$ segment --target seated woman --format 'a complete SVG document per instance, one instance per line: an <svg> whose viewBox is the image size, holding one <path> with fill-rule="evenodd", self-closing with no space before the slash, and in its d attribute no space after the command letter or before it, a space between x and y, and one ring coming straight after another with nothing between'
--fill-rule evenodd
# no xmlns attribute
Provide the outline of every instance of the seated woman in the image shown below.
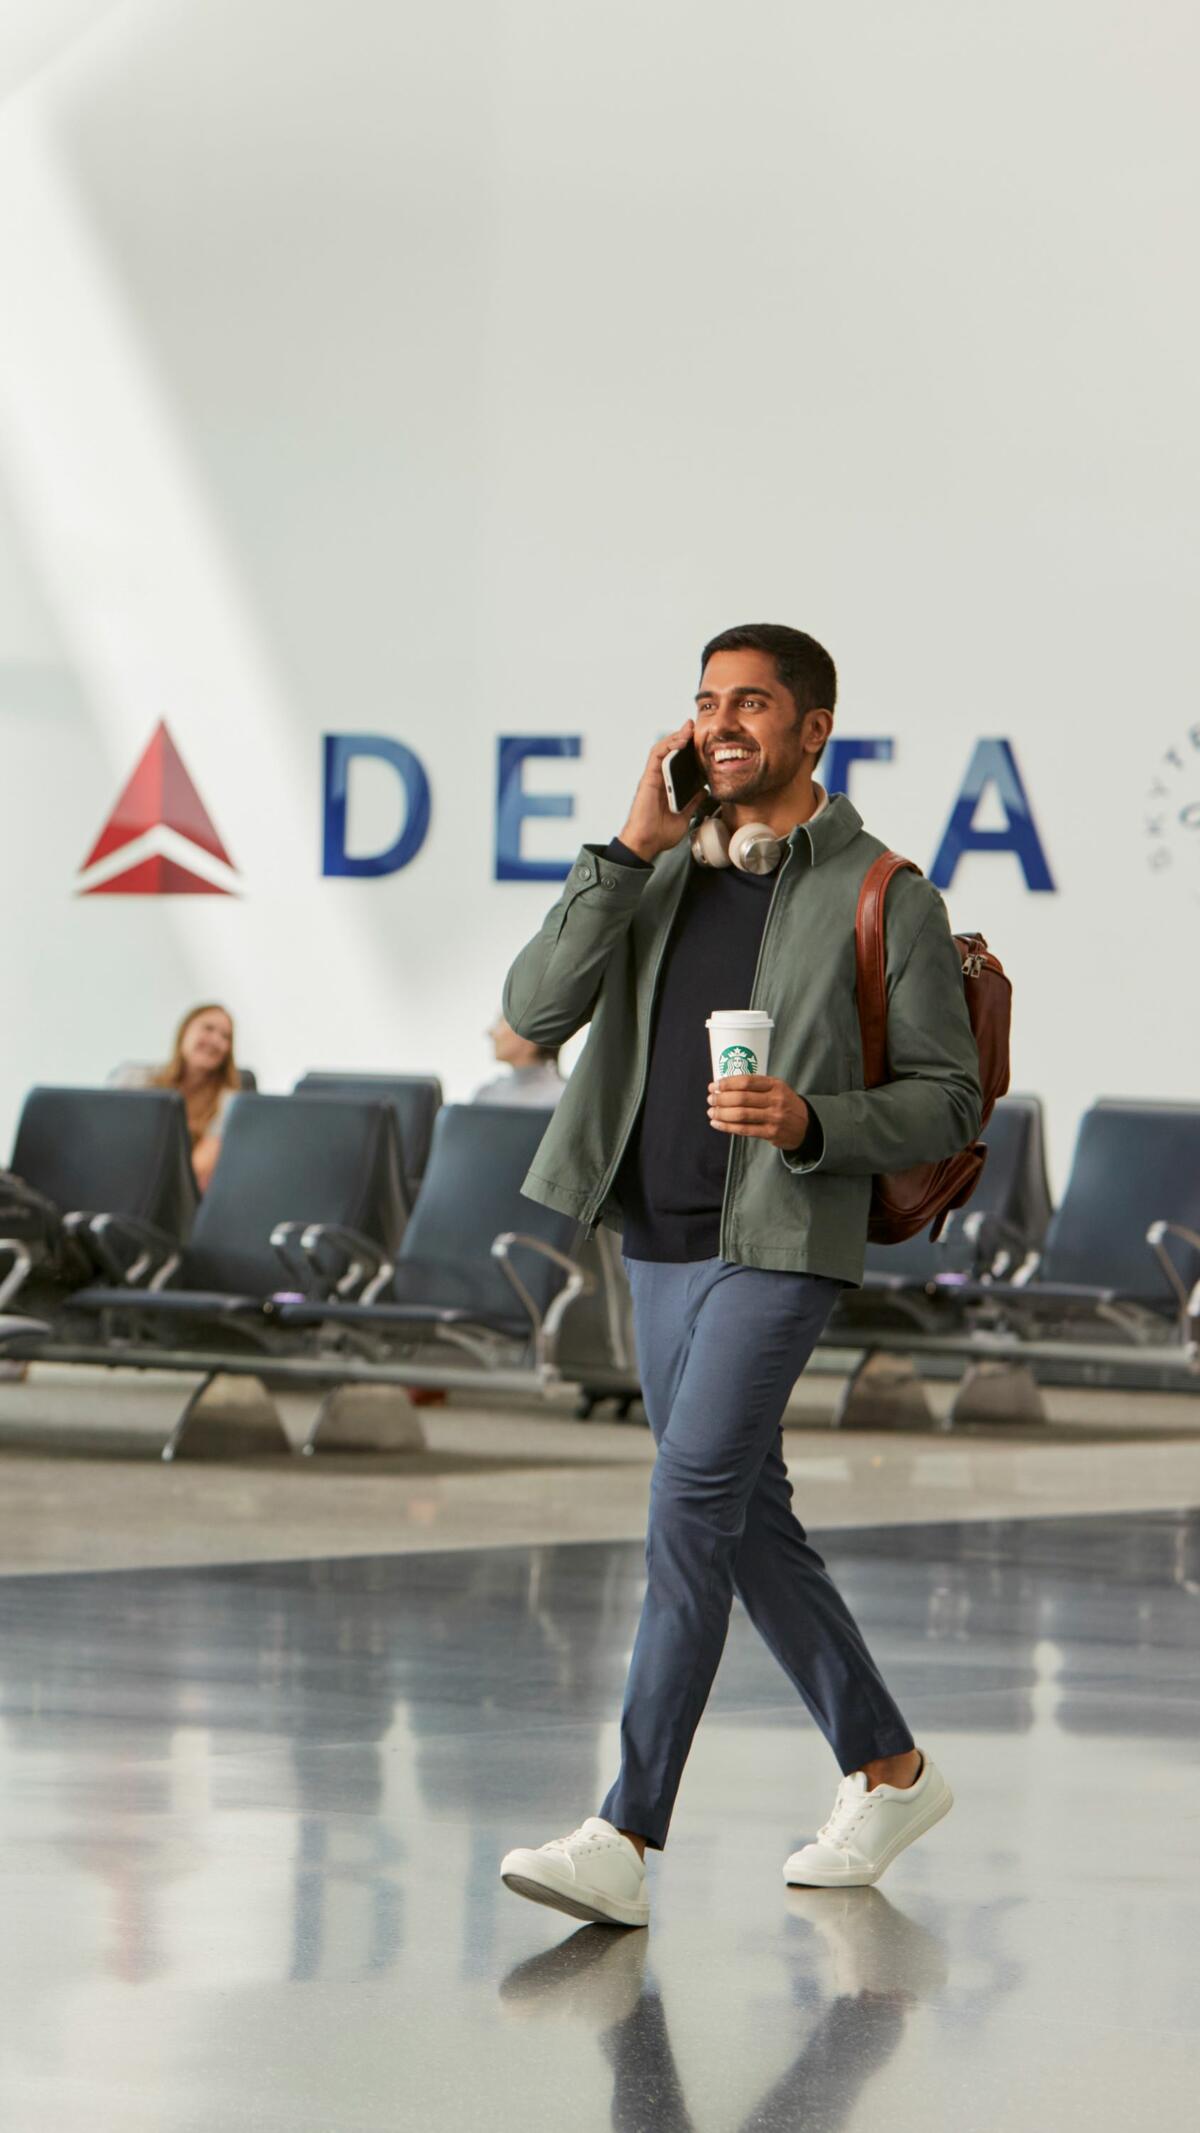
<svg viewBox="0 0 1200 2133"><path fill-rule="evenodd" d="M192 1147L192 1159L199 1191L206 1190L219 1155L226 1112L241 1083L234 1053L234 1024L228 1012L218 1004L207 1004L189 1010L178 1027L171 1060L162 1068L130 1067L119 1070L114 1080L116 1086L176 1088L184 1098Z"/></svg>

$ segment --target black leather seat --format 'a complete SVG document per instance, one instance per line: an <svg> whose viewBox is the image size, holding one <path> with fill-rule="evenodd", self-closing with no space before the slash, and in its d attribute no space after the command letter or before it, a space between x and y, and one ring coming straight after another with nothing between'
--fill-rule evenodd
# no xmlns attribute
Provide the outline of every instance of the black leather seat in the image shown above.
<svg viewBox="0 0 1200 2133"><path fill-rule="evenodd" d="M1042 1254L1029 1279L1018 1284L964 1285L958 1291L965 1300L1000 1311L1010 1324L1027 1326L1033 1319L1057 1331L1102 1314L1110 1320L1141 1313L1159 1321L1178 1317L1200 1278L1200 1106L1102 1100L1085 1114L1079 1129L1071 1171L1061 1207L1050 1224ZM1153 1225L1164 1225L1162 1234L1147 1242Z"/></svg>
<svg viewBox="0 0 1200 2133"><path fill-rule="evenodd" d="M390 1103L395 1113L400 1142L403 1173L410 1207L414 1204L427 1166L435 1119L443 1101L442 1083L434 1076L378 1075L326 1072L308 1072L295 1084L295 1095L342 1096Z"/></svg>
<svg viewBox="0 0 1200 2133"><path fill-rule="evenodd" d="M470 1105L445 1106L437 1116L426 1175L389 1284L374 1303L285 1304L275 1307L280 1321L289 1328L342 1326L412 1340L424 1329L477 1328L525 1343L533 1338L572 1271L561 1262L569 1254L578 1229L576 1221L521 1196L521 1185L543 1134L549 1113L533 1107ZM523 1300L492 1249L495 1238L511 1231L534 1242L514 1245L511 1263L530 1301Z"/></svg>
<svg viewBox="0 0 1200 2133"><path fill-rule="evenodd" d="M177 1091L36 1086L24 1103L9 1167L65 1213L77 1210L114 1212L152 1223L177 1238L187 1235L198 1201L183 1102Z"/></svg>
<svg viewBox="0 0 1200 2133"><path fill-rule="evenodd" d="M198 1200L183 1099L177 1092L38 1086L27 1096L19 1123L9 1168L66 1218L82 1214L120 1218L148 1224L178 1247L190 1232ZM64 1230L24 1256L31 1262L21 1291L66 1289L71 1284L73 1255L67 1248ZM3 1266L15 1256L0 1239L0 1275L10 1303L17 1292ZM87 1260L80 1254L75 1279L87 1278Z"/></svg>
<svg viewBox="0 0 1200 2133"><path fill-rule="evenodd" d="M221 1156L176 1271L160 1291L114 1285L89 1287L72 1298L72 1307L94 1313L119 1310L139 1321L222 1320L262 1317L264 1301L277 1291L297 1288L271 1236L282 1223L324 1228L340 1238L348 1258L360 1247L364 1260L389 1260L403 1235L405 1208L393 1111L385 1104L243 1093L230 1106Z"/></svg>

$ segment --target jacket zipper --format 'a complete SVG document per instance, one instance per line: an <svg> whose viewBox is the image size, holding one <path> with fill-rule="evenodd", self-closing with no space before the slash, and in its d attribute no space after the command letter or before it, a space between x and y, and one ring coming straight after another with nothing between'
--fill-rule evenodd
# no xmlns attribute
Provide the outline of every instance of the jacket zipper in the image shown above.
<svg viewBox="0 0 1200 2133"><path fill-rule="evenodd" d="M727 1167L719 1235L719 1253L723 1260L729 1258L728 1243L729 1214L734 1176L744 1145L744 1136L732 1135ZM750 1004L751 1010L756 1006L760 976L772 925L778 904L780 887L786 867L794 856L794 846L790 846L778 870L761 938L752 987Z"/></svg>
<svg viewBox="0 0 1200 2133"><path fill-rule="evenodd" d="M650 1042L659 976L672 929L684 892L688 875L684 871L668 917L662 931L652 975L638 1089L618 1142L616 1154L580 1220L587 1233L591 1234L622 1162L643 1100L648 1073Z"/></svg>

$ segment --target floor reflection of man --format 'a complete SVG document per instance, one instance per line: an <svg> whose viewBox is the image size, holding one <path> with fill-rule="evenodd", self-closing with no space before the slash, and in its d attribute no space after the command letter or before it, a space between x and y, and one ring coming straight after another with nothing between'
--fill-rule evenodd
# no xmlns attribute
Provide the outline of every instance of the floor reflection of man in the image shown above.
<svg viewBox="0 0 1200 2133"><path fill-rule="evenodd" d="M910 2010L942 1989L948 1972L945 1945L938 1935L890 1905L877 1889L848 1891L789 1891L790 1922L800 1934L793 1951L794 1987L811 1987L816 1957L817 1983L816 2017L791 2063L777 2081L747 2109L740 2122L742 2133L771 2133L774 2128L809 2126L831 2133L849 2124L859 2093L897 2049ZM662 1996L654 1983L644 1983L646 1941L643 1935L599 1936L584 1928L565 1942L513 1968L501 1985L502 2004L513 2016L560 2014L580 2016L595 2028L612 2070L612 2124L616 2133L696 2133L671 2043ZM806 2015L813 2008L806 1990Z"/></svg>

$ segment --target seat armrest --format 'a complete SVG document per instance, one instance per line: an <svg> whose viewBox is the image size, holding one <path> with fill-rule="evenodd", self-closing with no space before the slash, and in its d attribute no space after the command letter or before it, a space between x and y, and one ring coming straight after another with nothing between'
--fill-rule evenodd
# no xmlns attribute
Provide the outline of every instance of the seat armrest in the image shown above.
<svg viewBox="0 0 1200 2133"><path fill-rule="evenodd" d="M296 1293L307 1298L312 1287L312 1271L309 1261L301 1249L301 1238L307 1226L302 1220L287 1220L277 1224L271 1232L269 1240L287 1273Z"/></svg>
<svg viewBox="0 0 1200 2133"><path fill-rule="evenodd" d="M1185 1342L1196 1338L1196 1300L1200 1293L1200 1282L1189 1296L1186 1283L1169 1250L1168 1239L1176 1238L1200 1252L1200 1234L1184 1225L1165 1220L1160 1220L1151 1224L1146 1234L1146 1242L1157 1259L1178 1302L1181 1334Z"/></svg>
<svg viewBox="0 0 1200 2133"><path fill-rule="evenodd" d="M32 1318L7 1314L0 1312L0 1351L8 1344L24 1337L39 1337L47 1335L51 1332L51 1328L46 1322Z"/></svg>
<svg viewBox="0 0 1200 2133"><path fill-rule="evenodd" d="M997 1213L983 1210L966 1213L959 1226L960 1233L968 1239L972 1247L976 1272L981 1275L1007 1271L1028 1249L1027 1232ZM1003 1267L998 1267L997 1262L1003 1260Z"/></svg>
<svg viewBox="0 0 1200 2133"><path fill-rule="evenodd" d="M33 1266L34 1253L29 1244L20 1240L0 1237L0 1312L17 1296Z"/></svg>
<svg viewBox="0 0 1200 2133"><path fill-rule="evenodd" d="M332 1223L286 1222L276 1226L271 1240L292 1277L301 1277L310 1300L321 1301L332 1295L340 1299L371 1303L391 1278L395 1267L381 1246L357 1231Z"/></svg>
<svg viewBox="0 0 1200 2133"><path fill-rule="evenodd" d="M179 1240L156 1226L123 1214L74 1212L64 1216L63 1229L113 1284L157 1291L164 1288L178 1268L182 1256Z"/></svg>
<svg viewBox="0 0 1200 2133"><path fill-rule="evenodd" d="M578 1295L592 1292L596 1286L593 1277L574 1260L543 1240L523 1233L503 1232L493 1240L491 1250L529 1315L536 1340L549 1362L553 1362L558 1332L563 1315ZM550 1260L566 1274L564 1286L553 1299L543 1320L533 1299L511 1262L513 1248L528 1249Z"/></svg>
<svg viewBox="0 0 1200 2133"><path fill-rule="evenodd" d="M573 1259L541 1239L521 1233L503 1232L492 1241L491 1254L505 1262L512 1248L518 1246L537 1252L555 1263L569 1276L574 1274L580 1277L581 1291L590 1291L595 1285L592 1277Z"/></svg>
<svg viewBox="0 0 1200 2133"><path fill-rule="evenodd" d="M1017 1224L993 1212L980 1212L976 1219L976 1227L970 1231L973 1240L981 1242L985 1248L996 1249L1002 1247L1010 1250L1014 1254L1029 1250L1028 1231Z"/></svg>

